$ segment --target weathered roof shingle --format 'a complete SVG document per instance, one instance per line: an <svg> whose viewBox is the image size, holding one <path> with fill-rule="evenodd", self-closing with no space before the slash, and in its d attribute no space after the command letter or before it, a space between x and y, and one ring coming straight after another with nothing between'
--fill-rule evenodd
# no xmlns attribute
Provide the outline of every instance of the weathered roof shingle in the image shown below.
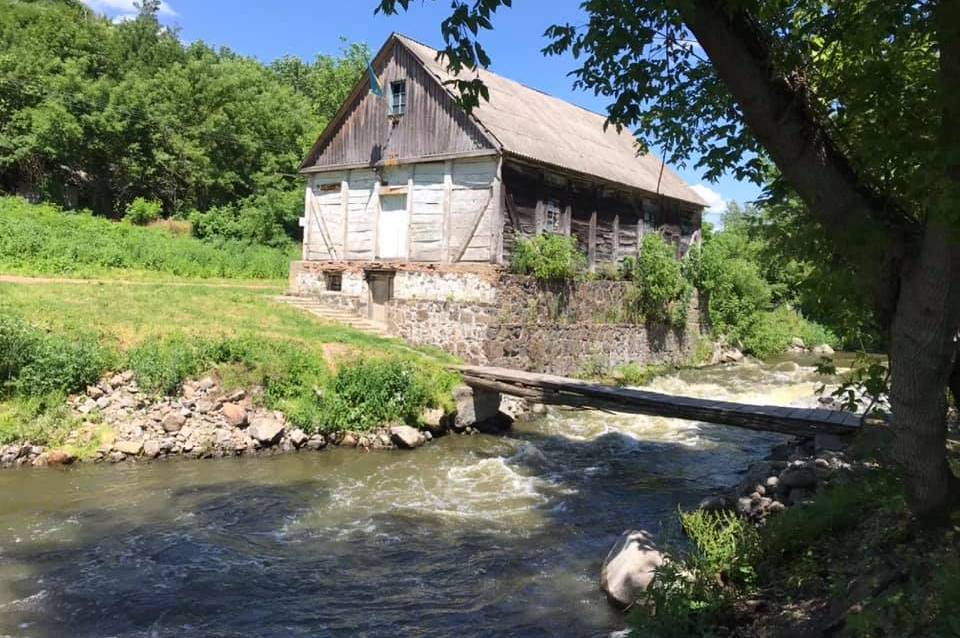
<svg viewBox="0 0 960 638"><path fill-rule="evenodd" d="M481 100L471 115L500 143L503 152L547 164L702 206L707 204L678 175L651 153L638 154L638 146L632 134L625 129L619 132L611 125L604 130L605 117L486 70L479 70L479 76L489 90L489 101ZM455 78L437 58L438 52L434 49L400 34L395 34L396 38L419 58L428 70L442 82Z"/></svg>

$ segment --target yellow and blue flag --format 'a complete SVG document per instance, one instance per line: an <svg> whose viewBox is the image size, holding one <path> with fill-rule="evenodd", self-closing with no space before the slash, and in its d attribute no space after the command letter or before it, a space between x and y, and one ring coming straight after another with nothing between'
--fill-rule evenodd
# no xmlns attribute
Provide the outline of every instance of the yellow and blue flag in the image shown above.
<svg viewBox="0 0 960 638"><path fill-rule="evenodd" d="M367 68L370 81L370 89L372 93L379 97L383 97L383 88L372 66L371 61L368 61Z"/></svg>

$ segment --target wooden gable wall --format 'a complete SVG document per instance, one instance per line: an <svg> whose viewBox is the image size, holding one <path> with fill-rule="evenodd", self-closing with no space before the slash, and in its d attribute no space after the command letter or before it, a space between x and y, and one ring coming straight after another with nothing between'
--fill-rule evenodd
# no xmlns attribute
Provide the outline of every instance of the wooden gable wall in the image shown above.
<svg viewBox="0 0 960 638"><path fill-rule="evenodd" d="M370 92L367 77L332 130L324 131L319 148L315 149L304 168L308 171L312 168L370 165L436 157L495 151L480 129L455 103L441 83L426 70L408 49L396 42L383 59L375 61L374 65L385 93L381 98ZM394 120L388 117L390 83L399 80L406 81L406 110L404 115Z"/></svg>

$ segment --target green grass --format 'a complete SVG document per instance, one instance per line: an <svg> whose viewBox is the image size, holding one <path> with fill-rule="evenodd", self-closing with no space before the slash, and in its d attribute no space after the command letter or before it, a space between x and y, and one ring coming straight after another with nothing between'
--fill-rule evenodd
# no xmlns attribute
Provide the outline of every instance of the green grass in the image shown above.
<svg viewBox="0 0 960 638"><path fill-rule="evenodd" d="M161 274L187 278L281 279L286 277L290 260L299 258L297 248L280 249L236 241L213 243L171 233L161 228L151 228L116 222L81 212L65 212L50 204L31 204L20 198L0 196L0 271L14 274L71 276L78 277L122 276L137 279L150 278Z"/></svg>

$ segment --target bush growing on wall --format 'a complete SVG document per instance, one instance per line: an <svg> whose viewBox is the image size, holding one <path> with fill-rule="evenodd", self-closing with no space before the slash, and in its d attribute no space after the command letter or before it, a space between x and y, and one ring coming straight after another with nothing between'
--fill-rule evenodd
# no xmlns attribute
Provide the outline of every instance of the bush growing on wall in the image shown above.
<svg viewBox="0 0 960 638"><path fill-rule="evenodd" d="M135 225L144 226L159 219L162 211L161 203L157 201L150 201L138 196L127 206L124 219Z"/></svg>
<svg viewBox="0 0 960 638"><path fill-rule="evenodd" d="M578 249L576 237L552 234L546 234L527 239L520 239L516 243L511 264L511 271L517 274L531 275L542 281L560 281L574 279L586 266L586 256Z"/></svg>
<svg viewBox="0 0 960 638"><path fill-rule="evenodd" d="M658 234L651 234L644 237L639 257L623 264L624 277L632 281L633 285L628 293L626 301L628 313L638 320L656 321L676 325L683 325L686 321L689 302L693 291L691 286L684 275L682 263L676 258L673 246L669 244Z"/></svg>

